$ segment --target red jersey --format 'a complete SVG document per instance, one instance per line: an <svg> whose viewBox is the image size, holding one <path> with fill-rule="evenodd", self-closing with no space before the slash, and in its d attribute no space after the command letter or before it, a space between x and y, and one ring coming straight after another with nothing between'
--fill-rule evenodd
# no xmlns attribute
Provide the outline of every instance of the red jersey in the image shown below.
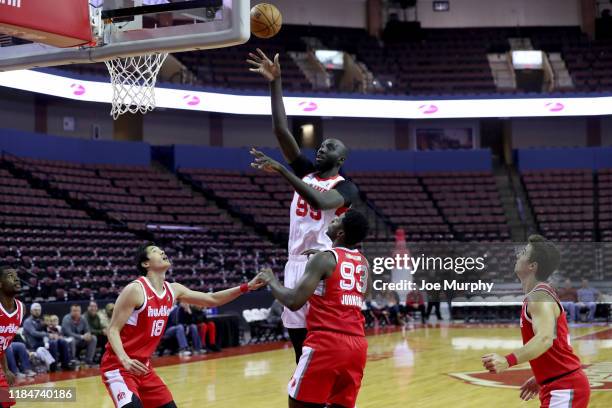
<svg viewBox="0 0 612 408"><path fill-rule="evenodd" d="M554 290L548 284L540 283L530 292L541 291L546 292L555 300L559 307L561 312L556 321L556 335L553 341L553 345L543 354L530 362L533 373L538 384L544 384L581 368L580 360L574 353L570 343L570 336L565 312ZM527 296L523 302L520 323L523 344L525 344L534 337L534 332L531 319L527 312L528 300Z"/></svg>
<svg viewBox="0 0 612 408"><path fill-rule="evenodd" d="M306 320L308 331L324 330L358 336L365 336L364 327L364 317L362 313L362 305L364 301L364 295L367 289L368 266L366 258L356 250L337 247L328 251L335 255L337 264L331 276L321 281L314 293L309 300L310 307Z"/></svg>
<svg viewBox="0 0 612 408"><path fill-rule="evenodd" d="M175 298L169 282L164 282L164 288L161 294L157 294L146 277L141 277L134 281L140 285L144 295L144 304L138 309L133 311L120 333L120 338L126 353L130 358L139 360L147 365L151 356L157 347L165 330L170 312L174 304ZM114 352L109 342L106 346L105 353L101 365L104 371L123 366Z"/></svg>
<svg viewBox="0 0 612 408"><path fill-rule="evenodd" d="M0 303L0 356L2 356L13 340L22 322L23 316L23 303L16 299L15 300L15 309L12 313L8 313Z"/></svg>

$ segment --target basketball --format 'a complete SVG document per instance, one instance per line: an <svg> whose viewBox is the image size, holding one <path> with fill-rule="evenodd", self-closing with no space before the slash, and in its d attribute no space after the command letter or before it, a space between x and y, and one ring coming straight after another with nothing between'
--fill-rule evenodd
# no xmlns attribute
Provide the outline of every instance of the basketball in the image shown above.
<svg viewBox="0 0 612 408"><path fill-rule="evenodd" d="M256 5L252 8L250 13L251 29L252 34L260 38L270 38L276 35L280 31L282 24L282 15L276 6L268 3L261 3Z"/></svg>

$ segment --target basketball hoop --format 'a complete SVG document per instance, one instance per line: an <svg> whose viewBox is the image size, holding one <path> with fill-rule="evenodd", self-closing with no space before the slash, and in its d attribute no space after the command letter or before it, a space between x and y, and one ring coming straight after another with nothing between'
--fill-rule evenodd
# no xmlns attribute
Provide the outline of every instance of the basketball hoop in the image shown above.
<svg viewBox="0 0 612 408"><path fill-rule="evenodd" d="M115 119L125 113L147 113L155 108L155 86L159 72L169 53L221 48L245 43L250 37L250 0L182 0L178 1L158 0L63 0L62 3L74 3L74 7L58 7L55 1L12 1L20 5L1 7L7 0L0 0L0 27L8 27L11 34L34 42L0 47L0 71L27 69L70 64L85 64L105 62L110 75L113 94L111 116Z"/></svg>
<svg viewBox="0 0 612 408"><path fill-rule="evenodd" d="M110 74L113 92L111 116L116 120L121 115L128 112L144 114L155 109L155 86L158 74L169 53L154 53L131 57L115 58L105 62Z"/></svg>

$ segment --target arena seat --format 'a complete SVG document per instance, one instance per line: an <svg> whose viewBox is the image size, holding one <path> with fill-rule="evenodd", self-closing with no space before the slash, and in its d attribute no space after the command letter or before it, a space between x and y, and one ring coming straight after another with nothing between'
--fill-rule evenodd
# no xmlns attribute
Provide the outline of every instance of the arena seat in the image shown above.
<svg viewBox="0 0 612 408"><path fill-rule="evenodd" d="M595 241L595 235L594 178L591 170L547 170L545 171L533 171L523 172L522 179L524 184L539 227L542 233L549 238L561 241Z"/></svg>

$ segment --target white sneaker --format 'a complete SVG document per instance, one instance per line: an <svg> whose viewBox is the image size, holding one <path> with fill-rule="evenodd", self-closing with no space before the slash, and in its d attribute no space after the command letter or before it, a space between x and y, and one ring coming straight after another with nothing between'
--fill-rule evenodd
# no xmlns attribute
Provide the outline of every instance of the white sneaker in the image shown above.
<svg viewBox="0 0 612 408"><path fill-rule="evenodd" d="M34 377L38 374L32 370L27 370L25 374L28 377Z"/></svg>
<svg viewBox="0 0 612 408"><path fill-rule="evenodd" d="M179 357L188 357L192 355L192 352L188 350L183 350L178 353Z"/></svg>
<svg viewBox="0 0 612 408"><path fill-rule="evenodd" d="M26 375L20 372L16 374L16 378L21 379L27 378L26 377Z"/></svg>

